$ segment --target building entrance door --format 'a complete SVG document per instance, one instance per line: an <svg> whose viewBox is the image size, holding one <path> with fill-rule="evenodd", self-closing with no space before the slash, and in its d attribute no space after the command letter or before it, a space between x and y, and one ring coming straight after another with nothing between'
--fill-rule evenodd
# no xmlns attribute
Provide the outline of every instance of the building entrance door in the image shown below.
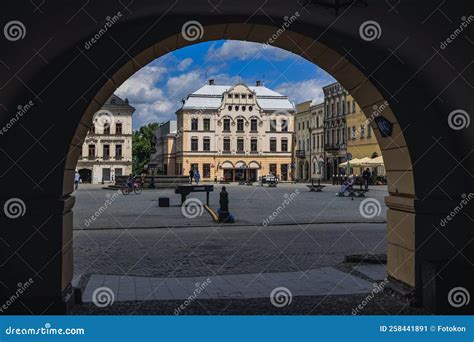
<svg viewBox="0 0 474 342"><path fill-rule="evenodd" d="M232 169L224 169L223 172L223 176L226 181L234 181L234 170Z"/></svg>

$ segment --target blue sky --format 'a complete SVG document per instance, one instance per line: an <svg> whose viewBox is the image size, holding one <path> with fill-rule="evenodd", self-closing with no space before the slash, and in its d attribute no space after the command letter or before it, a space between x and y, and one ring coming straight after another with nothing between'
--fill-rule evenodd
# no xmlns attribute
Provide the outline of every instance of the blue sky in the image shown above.
<svg viewBox="0 0 474 342"><path fill-rule="evenodd" d="M171 119L175 119L175 111L181 106L181 99L202 86L211 78L215 79L216 84L235 84L240 82L254 85L257 80L262 80L264 85L278 92L288 96L291 101L298 103L308 100L312 100L317 103L323 101L322 86L334 82L333 78L317 66L299 56L281 49L273 47L263 48L263 44L239 41L212 41L193 45L170 53L155 60L137 72L117 89L116 94L123 98L127 97L132 105L137 109L134 115L134 129L151 122L164 122Z"/></svg>

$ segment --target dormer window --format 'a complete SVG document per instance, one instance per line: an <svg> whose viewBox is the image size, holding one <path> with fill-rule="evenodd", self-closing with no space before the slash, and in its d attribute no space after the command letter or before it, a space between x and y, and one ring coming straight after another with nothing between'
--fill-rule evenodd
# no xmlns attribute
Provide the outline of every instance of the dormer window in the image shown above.
<svg viewBox="0 0 474 342"><path fill-rule="evenodd" d="M228 107L229 112L230 111L232 110L232 106L230 104Z"/></svg>
<svg viewBox="0 0 474 342"><path fill-rule="evenodd" d="M242 99L246 99L246 94L242 94L241 97Z"/></svg>
<svg viewBox="0 0 474 342"><path fill-rule="evenodd" d="M240 98L239 97L239 94L235 94L234 97L236 99Z"/></svg>
<svg viewBox="0 0 474 342"><path fill-rule="evenodd" d="M114 98L111 99L111 104L115 104L116 103L116 99Z"/></svg>
<svg viewBox="0 0 474 342"><path fill-rule="evenodd" d="M253 99L253 95L251 94L249 94L248 97L248 99Z"/></svg>
<svg viewBox="0 0 474 342"><path fill-rule="evenodd" d="M232 94L229 93L228 96L228 98L232 98Z"/></svg>

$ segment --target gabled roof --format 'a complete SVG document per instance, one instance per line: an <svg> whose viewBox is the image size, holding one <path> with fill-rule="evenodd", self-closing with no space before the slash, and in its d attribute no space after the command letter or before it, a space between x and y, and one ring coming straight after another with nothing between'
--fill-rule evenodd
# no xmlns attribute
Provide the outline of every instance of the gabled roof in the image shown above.
<svg viewBox="0 0 474 342"><path fill-rule="evenodd" d="M230 85L205 85L189 95L184 101L182 109L217 109L221 106L223 99L223 95L230 89L234 87ZM256 94L256 100L259 106L264 110L281 110L294 111L295 109L294 105L289 101L287 97L272 90L264 86L247 86L250 90Z"/></svg>
<svg viewBox="0 0 474 342"><path fill-rule="evenodd" d="M127 99L125 100L122 99L118 96L114 94L107 99L103 106L104 107L124 107L128 108L132 110L132 112L135 111L135 108L129 104Z"/></svg>

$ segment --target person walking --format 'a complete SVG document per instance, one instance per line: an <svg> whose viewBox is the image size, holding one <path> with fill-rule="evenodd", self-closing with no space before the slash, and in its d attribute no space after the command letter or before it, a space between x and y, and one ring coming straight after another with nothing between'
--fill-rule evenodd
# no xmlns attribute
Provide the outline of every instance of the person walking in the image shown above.
<svg viewBox="0 0 474 342"><path fill-rule="evenodd" d="M365 190L368 190L369 184L371 177L371 173L369 168L368 168L363 172L362 176L364 180L365 186Z"/></svg>
<svg viewBox="0 0 474 342"><path fill-rule="evenodd" d="M194 172L194 178L197 185L199 184L200 178L200 174L198 170L196 169Z"/></svg>
<svg viewBox="0 0 474 342"><path fill-rule="evenodd" d="M74 178L75 190L77 190L81 179L80 175L77 170L76 170Z"/></svg>
<svg viewBox="0 0 474 342"><path fill-rule="evenodd" d="M189 183L192 184L194 177L194 170L192 167L189 172Z"/></svg>

